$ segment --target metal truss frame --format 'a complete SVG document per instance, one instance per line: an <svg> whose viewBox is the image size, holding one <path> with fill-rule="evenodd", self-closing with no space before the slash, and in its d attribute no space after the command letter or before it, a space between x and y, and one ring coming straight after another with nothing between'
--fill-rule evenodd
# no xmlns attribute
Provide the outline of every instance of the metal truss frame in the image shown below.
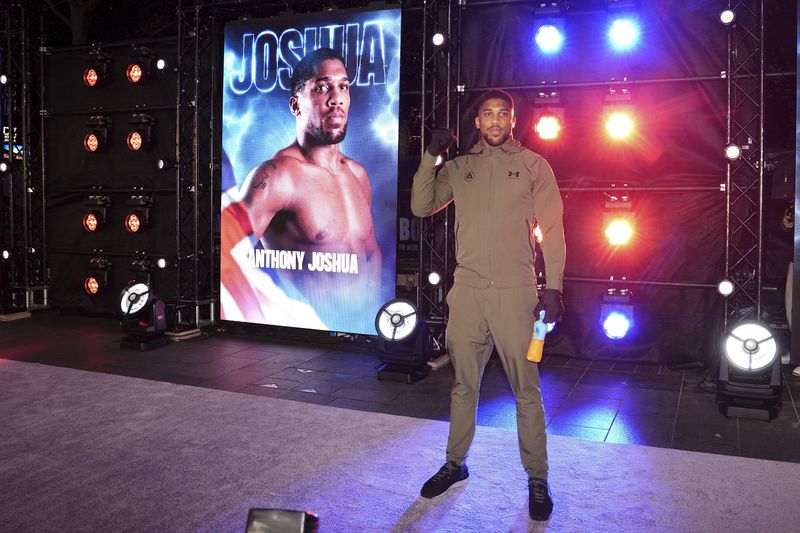
<svg viewBox="0 0 800 533"><path fill-rule="evenodd" d="M460 55L461 11L466 5L465 0L434 0L425 2L423 7L421 101L421 113L420 156L427 148L430 132L437 127L447 127L453 129L458 140L461 97L465 89L460 83ZM419 275L417 290L417 307L423 319L429 324L443 328L447 322L448 313L445 298L451 285L455 264L453 225L454 212L451 205L434 215L420 219ZM432 37L437 32L445 35L446 43L439 47L432 45ZM427 280L430 272L440 273L441 281L437 284L432 284ZM449 151L458 150L454 145Z"/></svg>
<svg viewBox="0 0 800 533"><path fill-rule="evenodd" d="M214 281L218 268L217 239L219 206L216 191L220 166L217 153L216 102L219 91L217 73L220 63L217 21L201 0L181 0L178 5L178 79L176 145L177 176L176 180L177 254L177 269L176 322L178 327L201 327L215 323L218 291Z"/></svg>
<svg viewBox="0 0 800 533"><path fill-rule="evenodd" d="M763 259L764 255L763 234L764 199L764 81L765 77L764 54L764 0L730 0L728 6L736 15L735 23L729 26L727 44L727 93L726 142L743 148L741 157L727 163L726 180L726 225L725 276L734 282L735 290L725 301L724 326L746 319L760 320L762 316Z"/></svg>
<svg viewBox="0 0 800 533"><path fill-rule="evenodd" d="M4 293L0 299L0 311L27 311L45 308L47 304L47 269L46 258L42 136L42 120L33 120L31 110L36 108L42 99L41 70L34 72L34 67L42 67L31 47L29 7L25 1L14 1L0 8L0 45L4 59L3 72L8 80L0 89L3 93L3 143L8 146L3 159L8 168L0 177L2 191L0 197L0 247L11 254L0 266L0 289Z"/></svg>

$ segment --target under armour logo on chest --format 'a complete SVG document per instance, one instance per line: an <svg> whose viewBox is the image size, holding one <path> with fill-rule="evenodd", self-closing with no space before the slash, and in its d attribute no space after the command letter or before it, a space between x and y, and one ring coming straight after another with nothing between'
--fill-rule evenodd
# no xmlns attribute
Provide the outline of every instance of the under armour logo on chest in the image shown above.
<svg viewBox="0 0 800 533"><path fill-rule="evenodd" d="M513 177L518 178L520 177L520 173L519 171L511 172L513 171L508 171L508 177Z"/></svg>

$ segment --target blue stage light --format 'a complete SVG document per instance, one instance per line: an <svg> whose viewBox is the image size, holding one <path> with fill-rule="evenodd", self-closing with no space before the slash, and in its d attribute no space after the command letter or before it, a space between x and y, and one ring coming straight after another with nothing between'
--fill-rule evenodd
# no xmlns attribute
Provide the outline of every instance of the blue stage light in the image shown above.
<svg viewBox="0 0 800 533"><path fill-rule="evenodd" d="M557 52L561 49L564 39L562 32L554 25L550 24L544 24L537 29L535 36L535 41L539 48L543 53L548 54Z"/></svg>
<svg viewBox="0 0 800 533"><path fill-rule="evenodd" d="M625 17L615 19L612 23L609 30L609 38L614 49L620 51L630 50L638 43L640 32L639 26L635 19Z"/></svg>
<svg viewBox="0 0 800 533"><path fill-rule="evenodd" d="M605 335L611 339L620 339L625 337L630 329L631 325L631 319L620 311L614 311L609 313L603 322L603 328Z"/></svg>

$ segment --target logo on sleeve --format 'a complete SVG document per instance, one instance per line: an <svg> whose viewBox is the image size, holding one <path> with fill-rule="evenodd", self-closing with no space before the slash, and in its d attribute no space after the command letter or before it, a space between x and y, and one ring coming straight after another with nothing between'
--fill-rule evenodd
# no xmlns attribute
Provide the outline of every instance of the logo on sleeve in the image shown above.
<svg viewBox="0 0 800 533"><path fill-rule="evenodd" d="M469 171L466 175L465 173L464 180L465 182L469 182L473 181L474 177L474 175L472 171Z"/></svg>
<svg viewBox="0 0 800 533"><path fill-rule="evenodd" d="M508 178L513 179L518 179L520 176L520 172L518 171L508 171L508 175L507 173Z"/></svg>

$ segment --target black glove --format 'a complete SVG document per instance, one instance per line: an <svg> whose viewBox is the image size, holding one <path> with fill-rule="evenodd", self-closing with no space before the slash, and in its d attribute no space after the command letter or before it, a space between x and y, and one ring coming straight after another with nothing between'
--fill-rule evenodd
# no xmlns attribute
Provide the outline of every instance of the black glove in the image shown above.
<svg viewBox="0 0 800 533"><path fill-rule="evenodd" d="M545 314L543 323L551 323L560 320L564 311L563 299L560 291L553 289L544 289L539 295L539 302L534 311L535 320L538 320L540 316L540 311L544 310Z"/></svg>
<svg viewBox="0 0 800 533"><path fill-rule="evenodd" d="M438 156L447 150L451 144L455 141L455 137L451 131L451 130L444 128L436 128L431 132L430 141L427 150L432 156Z"/></svg>

